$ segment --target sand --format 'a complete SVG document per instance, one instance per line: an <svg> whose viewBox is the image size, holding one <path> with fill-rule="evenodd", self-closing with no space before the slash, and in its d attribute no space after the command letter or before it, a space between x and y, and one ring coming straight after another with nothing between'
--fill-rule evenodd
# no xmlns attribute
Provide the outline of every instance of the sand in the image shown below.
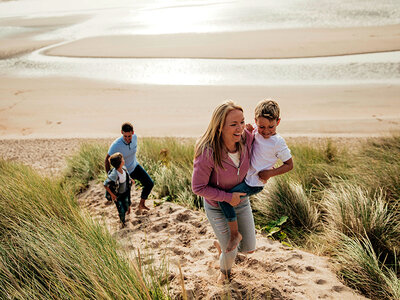
<svg viewBox="0 0 400 300"><path fill-rule="evenodd" d="M400 107L399 103L400 85L381 84L338 86L228 86L163 86L122 84L64 77L34 78L0 77L0 138L37 138L114 137L120 130L121 122L131 121L138 136L162 136L199 137L208 125L212 111L216 105L230 98L244 107L246 122L253 122L253 109L260 99L273 98L278 100L282 111L282 120L279 126L279 132L285 136L378 136L400 129Z"/></svg>
<svg viewBox="0 0 400 300"><path fill-rule="evenodd" d="M398 38L400 34L400 25L393 25L389 26L352 28L316 28L267 30L236 32L231 32L149 35L132 35L89 37L54 47L43 52L47 55L77 57L152 57L185 58L226 58L231 59L236 58L280 58L315 57L380 52L395 51L400 49Z"/></svg>
<svg viewBox="0 0 400 300"><path fill-rule="evenodd" d="M224 286L216 284L218 272L218 255L213 243L215 239L214 234L204 212L190 210L176 204L155 199L151 199L146 202L151 209L146 215L136 215L134 209L128 217L126 228L120 229L116 207L104 198L104 188L100 183L91 182L88 189L78 196L78 202L89 215L106 226L119 243L124 254L133 259L140 253L143 264L154 262L154 266L167 264L169 269L170 291L174 299L182 299L182 282L179 267L181 267L185 290L189 299L216 299L230 293L232 299L311 299L367 299L342 284L336 276L327 257L322 257L297 249L290 248L257 233L257 252L249 255L239 254L235 263L231 282ZM65 157L76 151L85 139L65 139L35 140L0 140L0 157L22 162L33 167L45 176L60 175L65 167ZM132 189L132 199L134 207L138 205L140 190ZM110 142L110 140L97 139L98 142ZM154 208L154 202L162 203Z"/></svg>
<svg viewBox="0 0 400 300"><path fill-rule="evenodd" d="M209 121L212 110L217 104L230 99L243 106L247 122L252 122L254 108L257 102L266 98L274 98L280 103L282 114L280 132L286 136L381 136L400 129L400 85L392 83L354 84L255 86L192 86L138 85L55 76L31 77L5 74L0 72L0 138L37 138L114 137L122 122L129 121L133 123L138 136L185 136L198 137L203 133ZM0 26L13 26L27 30L0 37L0 58L14 57L47 46L45 54L50 55L96 57L181 57L260 58L271 57L278 58L321 56L399 50L400 25L357 28L310 28L269 30L249 32L227 32L196 34L108 36L89 37L72 41L60 41L36 39L40 34L83 22L91 16L85 15L26 18L2 18Z"/></svg>

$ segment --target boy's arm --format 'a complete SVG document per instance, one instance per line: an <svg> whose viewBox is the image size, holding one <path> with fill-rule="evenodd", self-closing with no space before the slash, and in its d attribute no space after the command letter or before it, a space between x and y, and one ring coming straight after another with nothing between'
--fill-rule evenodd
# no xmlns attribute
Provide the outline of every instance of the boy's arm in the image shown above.
<svg viewBox="0 0 400 300"><path fill-rule="evenodd" d="M259 172L258 175L261 180L262 180L265 184L267 180L274 176L280 175L285 173L288 172L293 169L293 160L291 157L290 159L284 162L283 163L281 166L275 169L275 168L268 170L264 170Z"/></svg>
<svg viewBox="0 0 400 300"><path fill-rule="evenodd" d="M111 190L107 185L104 185L104 186L107 191L111 196L111 197L114 202L116 201L117 197Z"/></svg>

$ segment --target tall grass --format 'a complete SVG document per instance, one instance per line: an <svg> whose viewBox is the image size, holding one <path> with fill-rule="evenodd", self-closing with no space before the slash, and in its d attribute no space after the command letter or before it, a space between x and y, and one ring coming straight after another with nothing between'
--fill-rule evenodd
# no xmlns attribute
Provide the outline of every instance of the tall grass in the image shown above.
<svg viewBox="0 0 400 300"><path fill-rule="evenodd" d="M105 179L104 161L107 153L108 145L99 143L83 143L77 153L67 158L67 168L64 173L63 185L68 185L74 194L76 194L84 190L88 185L89 181L102 178Z"/></svg>
<svg viewBox="0 0 400 300"><path fill-rule="evenodd" d="M323 204L326 211L326 220L329 226L338 231L350 237L361 238L366 235L374 245L375 250L386 252L390 252L399 244L400 238L400 214L385 201L385 195L382 191L378 191L373 194L367 190L363 188L350 183L343 182L340 184L335 184L331 189L327 189Z"/></svg>
<svg viewBox="0 0 400 300"><path fill-rule="evenodd" d="M333 178L342 178L347 179L352 175L349 171L352 162L345 150L339 150L335 144L329 139L327 141L311 145L306 143L302 143L291 145L290 146L294 159L295 166L293 170L288 174L292 180L300 183L306 192L312 192L311 196L318 199L321 196L319 192L330 186Z"/></svg>
<svg viewBox="0 0 400 300"><path fill-rule="evenodd" d="M319 225L319 218L320 214L316 206L309 198L302 186L298 183L290 181L287 176L281 176L279 177L275 177L268 186L268 192L263 192L255 196L253 202L253 206L264 212L266 219L273 220L279 219L282 216L288 216L288 224L293 227L308 231L315 231Z"/></svg>
<svg viewBox="0 0 400 300"><path fill-rule="evenodd" d="M65 190L57 183L41 177L31 169L25 166L0 160L0 299L53 299L57 298L68 299L164 299L169 298L160 283L160 278L155 278L144 273L142 266L130 262L119 253L117 244L105 228L95 223L81 212L69 190ZM160 277L166 276L165 270L157 270Z"/></svg>
<svg viewBox="0 0 400 300"><path fill-rule="evenodd" d="M385 193L387 201L390 202L395 203L400 201L400 134L389 138L373 139L368 141L357 159L358 166L354 171L358 176L358 184L361 184L372 191L382 189Z"/></svg>
<svg viewBox="0 0 400 300"><path fill-rule="evenodd" d="M140 162L149 173L155 182L154 191L158 197L167 200L177 202L188 207L195 208L200 208L202 204L200 197L192 193L191 188L191 178L193 165L194 147L194 139L179 140L175 138L145 138L140 145L138 154L138 158Z"/></svg>
<svg viewBox="0 0 400 300"><path fill-rule="evenodd" d="M390 138L373 139L362 144L360 148L339 148L331 139L315 145L311 144L300 144L290 145L294 159L295 169L289 173L272 179L264 191L252 199L256 224L262 226L283 216L289 216L285 225L291 239L295 238L299 246L306 246L310 249L328 249L327 253L333 254L333 258L343 266L340 273L349 285L359 289L371 297L399 299L398 286L399 267L397 259L400 247L399 223L400 211L400 136L395 136ZM155 182L154 192L155 196L170 201L175 201L193 208L200 207L200 199L191 192L191 181L194 140L181 140L172 138L156 139L140 139L139 145L138 160L149 173ZM78 176L75 192L85 187L89 180L101 177L107 146L91 145L78 154L81 158L71 160L77 162L77 166L69 166L68 180ZM380 282L372 286L371 281Z"/></svg>
<svg viewBox="0 0 400 300"><path fill-rule="evenodd" d="M386 267L382 262L380 255L376 253L372 242L366 237L349 237L337 231L335 237L340 243L340 247L335 248L334 254L339 273L346 282L350 286L361 291L368 296L374 299L400 299L400 280L396 274L396 270Z"/></svg>

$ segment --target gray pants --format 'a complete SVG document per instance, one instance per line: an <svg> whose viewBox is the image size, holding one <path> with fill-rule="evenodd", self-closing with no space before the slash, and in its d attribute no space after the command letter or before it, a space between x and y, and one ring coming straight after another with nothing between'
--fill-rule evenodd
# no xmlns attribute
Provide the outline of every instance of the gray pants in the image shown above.
<svg viewBox="0 0 400 300"><path fill-rule="evenodd" d="M254 251L256 246L256 240L254 220L249 199L245 198L238 206L234 207L237 216L238 228L242 236L242 240L237 248L228 253L225 253L230 237L230 233L228 223L220 207L216 207L212 206L205 201L203 202L207 217L221 246L222 252L220 256L220 268L221 272L229 274L236 256L238 252L247 252Z"/></svg>

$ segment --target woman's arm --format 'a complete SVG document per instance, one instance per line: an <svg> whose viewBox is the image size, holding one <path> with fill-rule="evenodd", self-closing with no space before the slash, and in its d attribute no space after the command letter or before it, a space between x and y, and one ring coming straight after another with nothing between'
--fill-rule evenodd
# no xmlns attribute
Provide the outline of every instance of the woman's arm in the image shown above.
<svg viewBox="0 0 400 300"><path fill-rule="evenodd" d="M219 201L224 201L230 203L232 199L232 193L228 193L216 187L210 185L209 183L212 172L214 168L214 163L210 151L205 151L205 152L196 158L195 158L194 162L192 180L192 190L195 194L203 197L210 200Z"/></svg>

